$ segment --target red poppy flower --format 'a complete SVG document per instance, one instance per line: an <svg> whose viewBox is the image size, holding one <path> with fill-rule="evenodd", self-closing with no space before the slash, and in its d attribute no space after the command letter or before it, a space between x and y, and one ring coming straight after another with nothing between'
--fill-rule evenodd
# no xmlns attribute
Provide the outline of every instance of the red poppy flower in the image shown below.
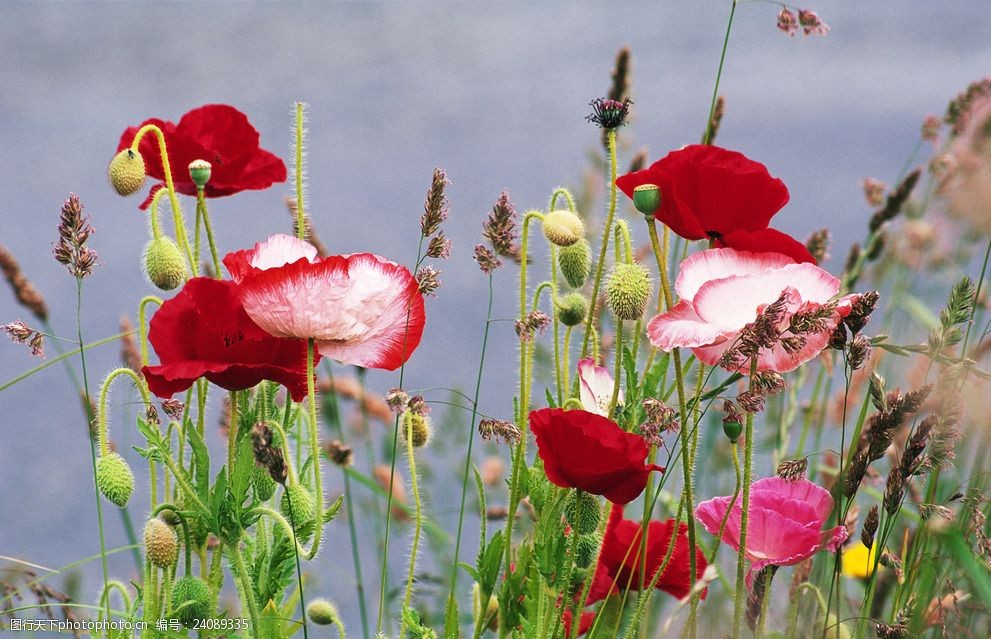
<svg viewBox="0 0 991 639"><path fill-rule="evenodd" d="M771 219L789 200L788 190L782 181L771 176L765 166L748 158L740 153L709 145L692 145L670 153L645 169L621 176L616 181L617 186L632 199L635 187L648 184L658 185L661 193L661 203L654 216L681 237L692 240L709 239L718 247L728 247L752 251L780 252L800 262L815 262L808 250L799 242L785 234L768 228Z"/></svg>
<svg viewBox="0 0 991 639"><path fill-rule="evenodd" d="M530 427L536 437L539 457L543 460L545 473L553 484L566 488L576 488L590 493L604 496L612 502L623 504L630 502L644 491L649 473L653 470L663 471L664 467L645 463L650 448L642 437L623 431L617 424L602 416L582 410L548 409L534 410L529 415Z"/></svg>
<svg viewBox="0 0 991 639"><path fill-rule="evenodd" d="M198 191L187 170L189 163L198 159L208 161L212 166L210 180L205 187L205 197L227 196L244 190L261 190L287 179L286 167L282 160L259 146L259 133L250 123L246 115L230 105L212 104L194 109L183 115L178 124L153 118L144 121L141 126L154 123L161 129L165 137L175 188L180 193L195 196ZM164 181L165 177L157 140L154 135L144 135L139 146L139 150L145 162L146 172L150 177ZM119 142L118 151L129 148L140 126L126 129ZM151 196L140 207L146 208Z"/></svg>
<svg viewBox="0 0 991 639"><path fill-rule="evenodd" d="M251 249L230 253L223 260L239 288L241 299L249 316L268 333L280 337L313 338L321 355L358 366L394 370L406 362L420 342L425 322L424 302L417 283L408 269L376 255L365 253L320 258L312 245L294 237L278 234Z"/></svg>
<svg viewBox="0 0 991 639"><path fill-rule="evenodd" d="M161 398L169 398L175 393L188 389L198 378L203 377L228 390L241 390L250 388L267 379L285 385L294 401L302 401L307 394L306 365L306 345L303 341L276 338L265 332L250 319L240 302L236 283L200 277L189 280L177 295L163 304L150 321L149 339L160 360L160 365L143 367L142 371L151 391Z"/></svg>
<svg viewBox="0 0 991 639"><path fill-rule="evenodd" d="M584 608L625 590L638 591L649 585L664 562L675 526L675 521L671 519L664 521L654 520L649 522L644 550L645 569L641 578L640 560L641 554L641 521L623 519L623 506L612 505L597 565ZM691 590L689 547L686 523L682 523L678 526L674 549L663 572L654 586L680 599L689 595ZM586 633L594 622L595 612L583 612L580 617L579 635ZM707 566L703 551L696 547L696 581L701 578ZM566 610L563 615L563 623L569 631L572 619L570 610ZM700 595L705 598L706 590Z"/></svg>

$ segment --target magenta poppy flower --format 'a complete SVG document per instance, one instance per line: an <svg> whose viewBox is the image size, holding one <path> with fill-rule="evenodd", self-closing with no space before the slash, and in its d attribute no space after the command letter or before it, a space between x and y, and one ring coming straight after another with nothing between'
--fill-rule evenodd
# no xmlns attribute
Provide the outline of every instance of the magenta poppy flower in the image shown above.
<svg viewBox="0 0 991 639"><path fill-rule="evenodd" d="M595 364L593 358L583 358L578 363L579 389L580 400L585 410L607 417L608 407L611 402L614 384L614 379L607 368ZM624 398L622 388L618 395L618 403L622 403Z"/></svg>
<svg viewBox="0 0 991 639"><path fill-rule="evenodd" d="M121 136L117 151L130 147L138 130L146 124L156 124L162 131L165 138L175 187L178 192L193 196L197 195L197 189L186 168L193 160L205 160L211 164L211 177L204 190L206 197L226 196L245 190L261 190L287 179L286 167L282 160L260 146L260 136L245 114L230 105L210 104L192 110L183 115L178 124L153 118L146 120L138 127L129 127ZM147 175L164 182L165 177L157 140L154 135L144 135L139 146L139 151L144 159ZM140 208L145 208L150 201L150 194Z"/></svg>
<svg viewBox="0 0 991 639"><path fill-rule="evenodd" d="M232 282L200 277L189 280L175 297L164 302L150 321L149 340L160 360L158 366L146 366L141 369L150 390L159 397L170 398L174 393L186 390L201 376L227 390L242 390L251 388L266 379L285 385L294 401L303 401L307 392L306 369L306 344L299 340L281 339L270 335L252 321L238 299L237 286Z"/></svg>
<svg viewBox="0 0 991 639"><path fill-rule="evenodd" d="M349 364L370 368L396 369L408 359L420 342L425 322L424 302L415 278L405 267L373 254L363 253L319 258L315 248L307 242L285 235L274 235L266 241L255 245L254 249L229 253L223 260L233 279L238 283L242 302L249 316L268 333L278 337L313 338L321 354Z"/></svg>
<svg viewBox="0 0 991 639"><path fill-rule="evenodd" d="M637 186L652 184L660 188L661 204L653 216L681 237L692 240L709 239L718 247L730 247L742 250L775 252L788 255L798 262L816 262L804 245L784 233L768 228L771 219L789 200L788 190L780 179L772 177L765 166L737 152L710 145L690 145L670 153L647 168L621 176L616 181L616 185L631 199Z"/></svg>
<svg viewBox="0 0 991 639"><path fill-rule="evenodd" d="M550 481L559 487L574 488L605 497L612 502L622 504L630 502L644 491L649 473L654 470L663 471L664 467L646 463L649 447L643 437L625 432L614 422L600 415L582 410L546 409L532 411L529 416L530 427L535 436L539 455L544 464L545 473Z"/></svg>
<svg viewBox="0 0 991 639"><path fill-rule="evenodd" d="M822 529L833 508L833 499L827 490L805 479L789 480L778 477L769 477L754 482L751 487L746 556L751 562L747 583L752 583L753 577L766 565L787 566L797 564L821 550L835 551L848 537L847 529L842 525L826 530ZM717 536L733 496L715 497L699 504L695 512L696 517L711 534ZM721 540L738 551L740 544L742 501L739 497L733 505Z"/></svg>
<svg viewBox="0 0 991 639"><path fill-rule="evenodd" d="M680 301L668 311L651 319L647 328L649 342L666 352L678 347L690 348L700 361L715 366L726 350L735 344L742 331L768 305L776 301L784 293L788 299L783 321L785 325L796 311L808 311L826 304L840 291L840 281L828 272L810 263L795 263L790 257L776 253L754 253L724 248L706 250L691 255L681 263L675 285ZM828 345L829 335L849 309L855 294L841 298L822 331L800 335L805 345L790 353L779 342L773 348L762 350L758 356L758 371L788 372L813 358ZM787 338L790 334L786 329L781 335Z"/></svg>

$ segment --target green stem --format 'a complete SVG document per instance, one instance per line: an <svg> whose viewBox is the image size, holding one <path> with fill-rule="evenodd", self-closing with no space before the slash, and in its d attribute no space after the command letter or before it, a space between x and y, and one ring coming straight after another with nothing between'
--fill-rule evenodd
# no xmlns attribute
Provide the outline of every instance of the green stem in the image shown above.
<svg viewBox="0 0 991 639"><path fill-rule="evenodd" d="M305 608L305 601L304 584L301 571L299 545L296 535L295 527L293 527L292 534L297 582L300 595L300 611L303 627L304 639L308 639L308 626ZM290 492L287 490L285 494L289 510L290 518L294 524L296 520L293 510L293 506ZM317 525L322 528L322 520L318 520ZM314 461L318 464L318 459Z"/></svg>
<svg viewBox="0 0 991 639"><path fill-rule="evenodd" d="M319 549L323 531L324 495L320 465L320 454L316 408L316 396L314 382L314 361L315 341L312 337L307 342L307 386L309 401L309 418L310 451L314 476L315 492L315 520L317 528L314 535L314 540L310 550L305 557L308 561L315 557ZM300 113L301 105L297 105L297 112Z"/></svg>
<svg viewBox="0 0 991 639"><path fill-rule="evenodd" d="M161 306L164 300L155 296L145 296L139 303L138 318L139 342L141 361L142 365L146 367L149 363L148 345L147 312L146 308L149 303L155 303Z"/></svg>
<svg viewBox="0 0 991 639"><path fill-rule="evenodd" d="M422 505L419 491L415 457L413 443L412 420L405 420L408 422L405 434L406 448L408 459L411 484L411 491L415 502L414 531L409 566L402 609L403 613L410 607L415 569L423 523ZM406 615L402 614L399 637L404 637Z"/></svg>
<svg viewBox="0 0 991 639"><path fill-rule="evenodd" d="M619 393L621 385L622 365L623 354L622 350L623 346L622 342L623 338L623 320L617 318L616 322L615 341L615 350L614 359L615 363L614 382L611 397L606 414L609 419L613 419L613 414L617 405Z"/></svg>
<svg viewBox="0 0 991 639"><path fill-rule="evenodd" d="M602 279L606 254L612 231L612 225L615 214L617 199L617 188L615 183L617 174L616 139L616 129L608 129L607 134L607 144L609 151L610 174L609 183L609 202L607 216L603 231L602 239L591 296L591 307L585 326L580 358L584 358L588 352L594 316L592 310L595 306Z"/></svg>
<svg viewBox="0 0 991 639"><path fill-rule="evenodd" d="M736 585L734 606L733 639L739 639L747 595L745 580L746 547L748 532L751 480L752 482L753 431L754 413L746 412L745 425L743 495L741 513ZM757 357L752 357L750 365L749 389L752 393L755 387L754 378L757 371Z"/></svg>
<svg viewBox="0 0 991 639"><path fill-rule="evenodd" d="M150 404L151 400L147 389L144 384L144 380L129 368L121 367L111 372L107 377L102 385L99 398L98 411L99 418L98 425L98 438L101 457L110 453L107 438L107 417L106 404L110 386L114 379L122 375L129 376L139 391L145 404Z"/></svg>
<svg viewBox="0 0 991 639"><path fill-rule="evenodd" d="M486 319L477 373L475 390L472 399L472 412L468 437L468 443L462 479L462 486L454 555L451 572L451 582L448 600L448 608L453 610L458 573L458 564L460 560L460 550L463 528L464 515L469 475L471 470L472 452L475 436L474 437L478 413L478 403L479 399L490 327L493 301L493 279L491 273L488 273L488 298ZM487 607L482 606L483 613Z"/></svg>
<svg viewBox="0 0 991 639"><path fill-rule="evenodd" d="M251 627L250 637L258 637L261 629L258 609L258 605L255 597L252 583L241 552L235 542L227 546L232 571L241 585L242 597L245 601L249 616Z"/></svg>
<svg viewBox="0 0 991 639"><path fill-rule="evenodd" d="M303 179L304 167L304 153L303 149L304 139L304 125L305 116L304 111L305 105L301 102L296 102L295 107L295 178L297 225L297 238L302 240L305 236L305 213Z"/></svg>
<svg viewBox="0 0 991 639"><path fill-rule="evenodd" d="M205 199L204 188L200 187L197 192L197 205L198 215L202 217L203 225L205 229L213 263L214 275L215 279L222 279L222 274L213 232ZM197 258L199 254L197 248ZM199 227L197 225L197 232Z"/></svg>
<svg viewBox="0 0 991 639"><path fill-rule="evenodd" d="M711 125L718 97L718 91L728 46L728 42L733 22L737 0L732 0L731 10L727 25L716 78L711 101L710 108L706 124L705 135L703 139L703 144L710 144L713 132Z"/></svg>

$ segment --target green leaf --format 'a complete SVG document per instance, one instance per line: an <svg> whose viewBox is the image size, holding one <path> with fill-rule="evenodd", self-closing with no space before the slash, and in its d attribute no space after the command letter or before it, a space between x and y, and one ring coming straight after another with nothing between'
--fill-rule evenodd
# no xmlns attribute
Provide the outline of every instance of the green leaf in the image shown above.
<svg viewBox="0 0 991 639"><path fill-rule="evenodd" d="M495 533L486 547L478 567L478 580L482 594L490 594L493 590L500 571L504 547L504 540L501 529Z"/></svg>
<svg viewBox="0 0 991 639"><path fill-rule="evenodd" d="M185 429L192 450L195 476L194 477L195 482L194 486L202 502L208 503L210 499L209 466L209 453L202 437L199 433L196 428L189 424Z"/></svg>
<svg viewBox="0 0 991 639"><path fill-rule="evenodd" d="M281 615L273 600L269 598L268 602L259 614L259 628L255 629L258 639L285 639L281 634Z"/></svg>
<svg viewBox="0 0 991 639"><path fill-rule="evenodd" d="M458 608L456 600L452 593L447 602L445 613L444 635L445 639L459 639Z"/></svg>
<svg viewBox="0 0 991 639"><path fill-rule="evenodd" d="M238 446L230 481L230 489L233 505L238 511L247 498L250 485L251 475L254 464L254 460L251 439L243 436Z"/></svg>
<svg viewBox="0 0 991 639"><path fill-rule="evenodd" d="M475 567L465 562L458 562L458 566L464 569L475 581L479 581L479 573Z"/></svg>
<svg viewBox="0 0 991 639"><path fill-rule="evenodd" d="M323 521L325 524L333 520L342 506L344 498L342 494L339 498L325 510L323 516Z"/></svg>

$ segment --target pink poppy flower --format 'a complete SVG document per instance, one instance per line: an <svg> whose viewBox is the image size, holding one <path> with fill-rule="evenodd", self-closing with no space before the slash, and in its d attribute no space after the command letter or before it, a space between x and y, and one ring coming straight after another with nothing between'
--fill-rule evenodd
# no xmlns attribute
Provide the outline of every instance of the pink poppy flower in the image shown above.
<svg viewBox="0 0 991 639"><path fill-rule="evenodd" d="M796 263L788 256L777 253L755 253L726 248L703 250L690 256L681 263L675 287L680 299L678 304L649 322L647 330L649 342L666 352L678 347L690 348L700 361L710 365L717 365L725 351L734 345L744 329L768 306L786 294L786 305L782 328L787 329L788 322L797 311L806 312L820 308L838 294L840 280L812 263ZM789 353L779 342L772 348L761 350L758 356L758 371L788 372L813 358L827 346L830 333L847 313L856 295L849 295L839 300L831 317L827 318L821 331L800 335L805 344ZM789 331L784 330L782 337L793 336Z"/></svg>
<svg viewBox="0 0 991 639"><path fill-rule="evenodd" d="M230 253L223 260L234 281L238 283L243 305L251 319L270 334L279 337L313 338L321 355L361 367L394 370L406 361L419 344L425 323L424 302L416 281L407 268L373 254L362 253L321 258L309 243L287 235L275 235L251 249Z"/></svg>
<svg viewBox="0 0 991 639"><path fill-rule="evenodd" d="M612 397L614 383L614 379L607 368L595 364L593 358L584 358L578 362L579 388L580 400L585 410L608 418L608 407ZM622 389L620 389L617 402L621 404L624 398Z"/></svg>
<svg viewBox="0 0 991 639"><path fill-rule="evenodd" d="M769 477L754 482L751 487L746 554L752 563L747 577L749 585L757 573L767 565L786 566L797 564L821 550L835 551L848 537L847 529L842 525L826 530L821 530L833 508L833 499L827 490L805 479L791 481L778 477ZM733 496L723 496L702 502L696 507L695 516L711 534L717 535ZM721 541L739 551L741 525L742 499L738 498L733 505Z"/></svg>

